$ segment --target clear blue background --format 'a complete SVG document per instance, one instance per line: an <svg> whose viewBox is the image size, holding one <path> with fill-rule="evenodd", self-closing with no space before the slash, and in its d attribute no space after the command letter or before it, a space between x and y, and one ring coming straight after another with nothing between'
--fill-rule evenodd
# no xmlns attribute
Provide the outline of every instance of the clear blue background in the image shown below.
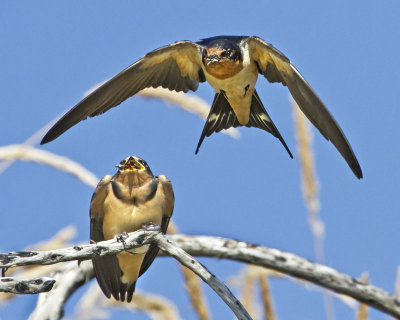
<svg viewBox="0 0 400 320"><path fill-rule="evenodd" d="M178 40L193 40L221 34L260 36L286 54L311 84L342 126L361 164L365 178L358 182L338 152L313 128L317 171L321 186L322 217L326 225L325 247L327 264L355 277L368 270L373 284L393 293L399 259L399 148L400 58L400 6L398 1L346 1L324 2L315 1L146 1L43 1L27 2L1 1L0 9L0 145L20 143L57 115L73 106L91 86L112 76L151 50ZM114 165L128 155L138 155L147 160L155 174L166 174L172 181L176 197L174 220L183 233L230 237L289 251L314 261L312 236L307 223L307 212L302 199L298 159L291 160L278 140L260 130L243 128L241 139L237 141L223 134L216 134L206 139L198 155L193 154L205 121L179 109L166 107L162 101L133 98L102 116L82 122L42 149L67 156L88 168L100 177L115 172ZM50 168L31 163L13 164L0 178L0 247L2 251L20 250L28 245L48 238L67 224L77 225L79 242L89 239L88 207L93 190L70 176ZM279 319L321 319L325 317L321 294L286 280L274 280L271 288ZM180 273L173 259L159 259L139 281L138 288L165 296L178 305L182 319L195 318L184 291ZM292 151L296 152L292 115L287 89L278 84L272 85L260 76L257 89L266 107ZM36 296L22 296L0 310L0 319L24 319L34 307ZM222 280L240 269L239 263L204 259L204 263ZM232 313L215 294L206 289L213 319L232 319ZM336 299L335 304L337 319L354 319L353 310ZM202 84L197 94L211 103L214 92L208 84ZM78 297L78 292L67 305L66 314L71 316ZM371 319L387 319L381 312L372 311ZM126 312L117 312L114 318L123 319L133 316Z"/></svg>

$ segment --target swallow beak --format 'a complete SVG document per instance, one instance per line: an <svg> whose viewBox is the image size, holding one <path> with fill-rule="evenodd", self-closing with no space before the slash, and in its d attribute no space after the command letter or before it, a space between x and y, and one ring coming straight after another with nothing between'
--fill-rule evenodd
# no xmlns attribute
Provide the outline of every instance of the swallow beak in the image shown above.
<svg viewBox="0 0 400 320"><path fill-rule="evenodd" d="M218 56L214 54L213 55L207 56L206 55L206 60L210 63L217 63L219 62L221 58Z"/></svg>
<svg viewBox="0 0 400 320"><path fill-rule="evenodd" d="M144 170L146 169L139 161L132 157L130 157L125 161L120 163L115 166L116 168L117 166L118 170L125 171L135 171Z"/></svg>

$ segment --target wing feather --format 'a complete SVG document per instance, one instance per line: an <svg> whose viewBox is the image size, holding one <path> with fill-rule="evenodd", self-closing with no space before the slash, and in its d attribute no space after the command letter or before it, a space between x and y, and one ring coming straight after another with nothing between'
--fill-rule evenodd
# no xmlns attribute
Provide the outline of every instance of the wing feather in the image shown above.
<svg viewBox="0 0 400 320"><path fill-rule="evenodd" d="M346 161L354 173L359 179L363 177L362 171L357 159L346 137L336 121L326 107L303 77L291 63L288 58L275 48L258 37L250 37L244 41L249 49L251 59L255 61L261 73L271 82L279 82L288 87L292 96L302 111L327 140L331 141Z"/></svg>
<svg viewBox="0 0 400 320"><path fill-rule="evenodd" d="M69 111L50 129L40 143L43 144L49 142L55 139L74 125L88 117L92 117L101 114L118 105L141 90L148 87L157 87L161 86L167 89L186 92L190 90L196 91L198 87L199 81L204 80L199 78L199 72L201 72L201 62L202 46L190 41L181 41L155 50L149 53L102 85L91 93Z"/></svg>
<svg viewBox="0 0 400 320"><path fill-rule="evenodd" d="M104 294L109 298L112 296L117 300L124 301L126 292L128 292L128 303L133 295L129 293L135 288L135 283L123 284L121 281L122 272L119 266L117 256L113 255L111 256L105 256L92 259L93 268L98 283ZM105 240L103 232L104 206L104 202L108 194L112 177L111 175L106 175L99 183L92 197L90 208L90 239L95 242L99 242Z"/></svg>

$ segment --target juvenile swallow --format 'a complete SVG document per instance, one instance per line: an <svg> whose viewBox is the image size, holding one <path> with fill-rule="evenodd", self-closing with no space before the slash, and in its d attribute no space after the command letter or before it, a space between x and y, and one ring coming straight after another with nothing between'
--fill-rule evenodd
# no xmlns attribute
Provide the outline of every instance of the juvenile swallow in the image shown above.
<svg viewBox="0 0 400 320"><path fill-rule="evenodd" d="M95 90L64 115L49 131L42 140L41 144L51 141L82 120L101 114L147 87L161 87L184 92L197 90L199 82L208 82L216 92L212 106L197 146L196 153L205 137L227 128L243 126L260 128L270 133L279 139L289 154L293 158L290 151L278 130L265 109L255 89L259 72L270 82L279 82L286 86L302 111L327 140L331 141L347 162L358 179L362 178L362 171L355 155L343 132L331 114L304 78L292 64L288 58L270 44L255 36L218 36L204 39L198 42L179 41L150 52Z"/></svg>
<svg viewBox="0 0 400 320"><path fill-rule="evenodd" d="M167 177L163 175L155 177L144 160L134 155L123 159L118 166L118 171L114 176L106 175L99 183L91 199L90 212L90 236L92 243L111 239L125 232L132 232L140 229L142 225L151 222L161 226L161 230L165 235L174 207L174 196L171 183ZM136 281L149 267L157 255L159 250L156 245L151 244L117 254L118 255L100 257L92 260L96 279L103 292L108 298L112 296L117 300L130 302L135 289Z"/></svg>

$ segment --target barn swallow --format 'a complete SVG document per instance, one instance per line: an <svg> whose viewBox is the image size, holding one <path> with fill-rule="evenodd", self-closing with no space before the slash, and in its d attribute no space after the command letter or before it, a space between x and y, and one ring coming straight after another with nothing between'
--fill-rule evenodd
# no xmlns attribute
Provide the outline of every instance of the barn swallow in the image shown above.
<svg viewBox="0 0 400 320"><path fill-rule="evenodd" d="M197 146L196 153L205 137L227 128L243 126L260 128L270 133L279 139L291 157L294 158L281 135L265 109L255 89L258 74L262 74L270 83L279 82L286 86L302 111L327 140L331 141L347 162L358 179L362 178L362 171L355 155L343 132L331 114L310 86L288 58L270 44L255 36L218 36L204 39L198 42L179 41L150 52L95 90L64 115L49 131L42 140L41 144L51 141L82 120L101 114L114 107L146 87L162 87L177 91L197 90L199 82L208 82L216 92L212 106Z"/></svg>
<svg viewBox="0 0 400 320"><path fill-rule="evenodd" d="M142 225L152 222L161 226L161 230L165 235L174 207L174 196L171 183L165 175L154 176L146 162L141 158L131 155L120 162L117 173L113 176L107 175L100 181L91 199L90 212L90 236L92 243L111 239L126 232L132 232L140 229ZM116 255L99 257L92 260L96 279L103 292L108 298L112 296L117 300L130 302L135 289L136 281L149 267L157 255L159 250L156 245L150 244L131 250L122 252Z"/></svg>

